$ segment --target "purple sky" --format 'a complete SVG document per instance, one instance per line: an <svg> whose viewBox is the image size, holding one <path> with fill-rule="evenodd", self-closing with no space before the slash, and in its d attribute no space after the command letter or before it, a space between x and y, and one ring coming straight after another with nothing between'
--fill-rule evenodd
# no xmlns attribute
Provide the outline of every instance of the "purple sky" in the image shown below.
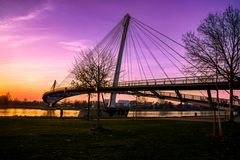
<svg viewBox="0 0 240 160"><path fill-rule="evenodd" d="M40 100L43 92L49 89L55 79L60 82L69 72L73 59L80 47L85 48L95 44L115 26L120 20L127 13L176 40L180 42L183 34L189 31L195 31L200 22L207 16L209 12L223 11L229 5L236 7L240 7L240 0L137 0L56 0L0 0L0 95L9 92L16 98L22 99L24 98Z"/></svg>

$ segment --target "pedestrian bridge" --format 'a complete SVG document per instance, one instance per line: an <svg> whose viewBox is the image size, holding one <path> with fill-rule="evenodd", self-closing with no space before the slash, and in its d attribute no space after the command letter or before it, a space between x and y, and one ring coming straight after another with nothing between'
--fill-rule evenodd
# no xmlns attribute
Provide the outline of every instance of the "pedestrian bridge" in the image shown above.
<svg viewBox="0 0 240 160"><path fill-rule="evenodd" d="M115 75L110 78L109 83L103 87L99 88L99 92L111 94L110 101L110 106L115 106L116 94L127 94L131 95L152 97L169 100L174 100L182 102L192 102L204 104L210 103L208 104L216 103L216 98L212 98L211 91L216 90L229 90L230 86L227 76L220 77L219 75L209 76L208 72L212 70L201 72L201 76L189 76L181 69L188 66L197 70L202 70L198 68L187 58L183 54L186 48L181 44L169 37L127 14L95 47L100 49L100 53L110 53L114 55L116 63ZM51 90L44 93L43 96L43 101L52 106L62 99L73 96L91 93L96 93L96 88L90 88L82 87L81 83L70 73L70 79L69 76L61 84L57 86L55 81ZM184 91L203 91L207 92L207 95L200 96L181 93ZM235 77L233 84L232 89L239 90L240 88L239 80ZM220 104L224 105L230 102L226 99L220 98ZM216 73L212 71L211 75ZM238 105L235 100L235 105Z"/></svg>
<svg viewBox="0 0 240 160"><path fill-rule="evenodd" d="M177 91L198 90L213 90L217 87L222 90L229 90L229 85L224 78L218 78L218 83L216 84L214 77L200 77L185 77L166 79L155 79L143 81L144 80L136 81L129 81L119 82L118 87L112 87L111 82L107 87L100 88L100 92L105 93L112 93L112 92L120 94L125 94L141 96L153 97L162 99L178 101L187 102L196 102L204 104L208 103L208 96L201 96L186 94L167 92L173 90L171 91L179 90ZM90 88L87 89L72 85L72 86L65 87L55 88L43 94L43 101L49 104L54 104L63 99L68 97L91 93L96 93L96 90L94 88L90 89ZM234 89L240 89L240 83L236 80L234 83ZM220 104L228 104L229 100L220 98ZM214 103L217 101L216 98L212 98ZM234 104L237 105L237 102Z"/></svg>

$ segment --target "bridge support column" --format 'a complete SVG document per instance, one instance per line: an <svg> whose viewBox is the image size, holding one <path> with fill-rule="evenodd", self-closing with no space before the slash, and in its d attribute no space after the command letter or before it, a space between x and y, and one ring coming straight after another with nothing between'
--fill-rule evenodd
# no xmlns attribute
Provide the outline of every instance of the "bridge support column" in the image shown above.
<svg viewBox="0 0 240 160"><path fill-rule="evenodd" d="M211 92L212 91L208 90L207 89L208 99L209 106L213 108L213 104L212 99Z"/></svg>
<svg viewBox="0 0 240 160"><path fill-rule="evenodd" d="M157 91L154 90L150 91L154 94L153 95L160 99L163 99L163 95L162 97Z"/></svg>
<svg viewBox="0 0 240 160"><path fill-rule="evenodd" d="M183 99L181 94L179 90L175 90L175 92L177 96L180 100L181 104L180 102L180 106L182 106Z"/></svg>
<svg viewBox="0 0 240 160"><path fill-rule="evenodd" d="M126 16L125 14L123 25L124 29L122 35L122 37L119 50L117 62L114 78L113 85L113 87L117 87L118 85L120 72L122 59L124 47L128 29L130 18L131 18L129 14L127 14ZM109 105L109 107L115 107L116 95L116 93L111 93Z"/></svg>

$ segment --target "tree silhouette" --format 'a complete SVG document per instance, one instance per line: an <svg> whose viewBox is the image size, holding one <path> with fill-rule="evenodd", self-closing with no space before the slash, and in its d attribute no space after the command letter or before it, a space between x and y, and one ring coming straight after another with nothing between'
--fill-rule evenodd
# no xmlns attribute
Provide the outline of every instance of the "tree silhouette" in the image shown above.
<svg viewBox="0 0 240 160"><path fill-rule="evenodd" d="M5 94L7 95L1 95L0 98L0 106L3 105L3 107L8 107L11 101L12 101L10 93L9 92Z"/></svg>
<svg viewBox="0 0 240 160"><path fill-rule="evenodd" d="M240 21L240 10L229 6L224 12L212 14L209 14L205 20L200 24L197 30L198 34L190 32L183 35L183 39L187 52L187 58L192 62L192 66L187 67L186 71L192 74L199 75L207 75L214 76L218 75L224 78L229 82L230 94L230 101L229 105L230 111L230 121L233 121L233 114L232 110L233 100L233 83L239 74L240 70Z"/></svg>
<svg viewBox="0 0 240 160"><path fill-rule="evenodd" d="M75 78L79 83L75 83L78 84L76 85L82 88L95 89L97 93L98 101L98 128L99 126L100 106L100 89L108 84L113 73L115 66L114 56L111 51L101 50L103 49L98 48L94 48L94 49L86 51L87 50L80 52L80 54L75 59L75 61L73 65L73 69L72 73L74 74ZM90 94L89 92L89 96L90 98Z"/></svg>

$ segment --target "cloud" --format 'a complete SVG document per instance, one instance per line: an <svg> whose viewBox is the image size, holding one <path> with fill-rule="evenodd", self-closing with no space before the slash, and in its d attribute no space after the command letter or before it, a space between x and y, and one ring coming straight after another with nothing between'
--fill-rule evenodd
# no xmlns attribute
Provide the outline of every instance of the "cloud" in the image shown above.
<svg viewBox="0 0 240 160"><path fill-rule="evenodd" d="M37 19L41 18L42 15L47 11L51 11L53 10L53 6L47 1L48 2L44 3L38 7L30 10L29 12L19 16L16 16L3 19L0 20L0 32L3 31L12 31L10 30L15 29L21 27L24 23L21 22L26 22Z"/></svg>
<svg viewBox="0 0 240 160"><path fill-rule="evenodd" d="M47 39L47 37L41 37L37 36L39 37L33 36L35 37L25 37L24 39L20 38L17 40L9 44L10 47L18 47L19 46L28 44L33 43L37 41L44 40L42 39Z"/></svg>
<svg viewBox="0 0 240 160"><path fill-rule="evenodd" d="M64 48L71 51L75 51L79 52L79 51L87 49L92 47L93 45L93 43L91 41L87 40L79 40L75 41L62 41L57 43L59 44Z"/></svg>
<svg viewBox="0 0 240 160"><path fill-rule="evenodd" d="M37 27L31 28L33 27L28 27L28 22L40 18L44 15L44 12L53 10L53 8L51 4L47 1L40 5L36 8L30 9L29 12L24 14L25 15L11 17L0 20L0 38L1 48L12 47L16 47L38 41L49 38L50 37L39 34L39 32L36 32L33 34L32 30L38 30L36 31L46 30L50 28L44 27Z"/></svg>
<svg viewBox="0 0 240 160"><path fill-rule="evenodd" d="M35 11L23 16L19 16L12 19L14 21L21 21L30 20L36 18L40 13L40 11L38 10L36 11Z"/></svg>
<svg viewBox="0 0 240 160"><path fill-rule="evenodd" d="M28 44L33 43L37 41L44 40L42 39L47 39L50 37L44 36L21 36L13 35L15 36L9 35L1 35L0 39L1 47L17 47L19 46Z"/></svg>
<svg viewBox="0 0 240 160"><path fill-rule="evenodd" d="M11 19L6 19L8 20L1 20L0 23L0 32L3 31L8 31L12 29L13 27L14 29L13 23Z"/></svg>
<svg viewBox="0 0 240 160"><path fill-rule="evenodd" d="M54 9L53 8L49 3L45 4L44 3L43 7L42 7L38 9L33 10L33 11L28 13L28 14L22 16L18 16L13 18L12 21L25 21L35 19L39 17L42 13L46 11L50 11Z"/></svg>

